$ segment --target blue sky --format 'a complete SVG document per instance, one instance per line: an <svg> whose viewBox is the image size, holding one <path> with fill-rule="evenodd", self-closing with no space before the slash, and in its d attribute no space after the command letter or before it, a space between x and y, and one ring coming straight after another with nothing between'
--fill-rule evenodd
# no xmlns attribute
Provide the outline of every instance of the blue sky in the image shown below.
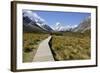
<svg viewBox="0 0 100 73"><path fill-rule="evenodd" d="M34 11L42 18L51 26L55 25L56 23L57 22L58 22L66 26L67 25L77 25L82 21L89 16L90 16L90 13L86 13L72 12L55 12L51 11L53 12L49 11Z"/></svg>
<svg viewBox="0 0 100 73"><path fill-rule="evenodd" d="M52 27L55 26L56 23L59 23L63 25L63 26L72 25L70 26L79 25L80 22L83 21L83 20L91 15L90 13L86 13L72 12L62 12L50 11L33 11L29 10L27 11L32 11L28 13L32 13L34 12L35 14L35 16L37 16L43 19L44 21L45 19L45 21L48 25ZM32 15L34 14L30 14Z"/></svg>

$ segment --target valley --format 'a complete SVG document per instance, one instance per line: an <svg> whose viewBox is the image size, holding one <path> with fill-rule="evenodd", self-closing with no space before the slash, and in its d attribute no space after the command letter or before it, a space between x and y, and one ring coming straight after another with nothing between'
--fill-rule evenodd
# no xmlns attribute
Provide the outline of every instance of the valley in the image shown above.
<svg viewBox="0 0 100 73"><path fill-rule="evenodd" d="M40 60L43 61L53 60L53 57L55 61L72 60L86 60L91 58L91 14L89 13L85 13L67 12L54 12L36 11L36 12L32 10L23 10L23 62L31 62ZM49 59L48 55L47 57L48 52L51 58ZM47 41L45 40L49 38L49 40ZM52 58L51 56L51 52L53 56ZM77 20L76 18L77 16ZM45 54L45 58L44 56ZM35 60L34 58L35 56ZM73 16L74 15L76 16ZM60 18L61 17L63 18Z"/></svg>

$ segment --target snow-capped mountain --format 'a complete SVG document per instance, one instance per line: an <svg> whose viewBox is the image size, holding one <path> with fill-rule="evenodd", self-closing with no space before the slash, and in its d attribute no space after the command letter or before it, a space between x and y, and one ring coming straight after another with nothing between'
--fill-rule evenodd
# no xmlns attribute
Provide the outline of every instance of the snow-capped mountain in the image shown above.
<svg viewBox="0 0 100 73"><path fill-rule="evenodd" d="M27 17L23 17L23 31L26 32L41 31L44 31L41 27L36 24L36 22L33 22L30 18L26 16Z"/></svg>
<svg viewBox="0 0 100 73"><path fill-rule="evenodd" d="M59 22L57 22L53 28L53 30L58 31L70 31L78 26L76 25L64 25Z"/></svg>
<svg viewBox="0 0 100 73"><path fill-rule="evenodd" d="M91 17L90 16L88 17L81 22L73 31L76 32L82 32L82 33L86 31L91 29Z"/></svg>
<svg viewBox="0 0 100 73"><path fill-rule="evenodd" d="M48 26L45 20L38 15L36 13L30 10L30 11L29 10L23 10L23 24L24 24L24 26L27 26L26 30L28 28L28 26L31 27L30 29L32 28L34 28L34 29L31 29L34 30L36 27L37 26L37 28L39 28L40 29L41 28L42 30L45 30L45 31L53 31L52 28ZM35 27L35 28L34 27Z"/></svg>
<svg viewBox="0 0 100 73"><path fill-rule="evenodd" d="M23 26L24 31L42 31L46 32L44 31L49 32L57 31L57 32L61 31L65 31L80 32L85 32L86 30L90 30L91 22L91 17L90 16L88 17L84 20L78 25L77 23L77 25L73 24L75 25L69 24L63 24L59 22L59 21L55 23L55 24L52 28L47 24L46 20L41 17L36 13L30 10L23 10L23 24L24 28Z"/></svg>

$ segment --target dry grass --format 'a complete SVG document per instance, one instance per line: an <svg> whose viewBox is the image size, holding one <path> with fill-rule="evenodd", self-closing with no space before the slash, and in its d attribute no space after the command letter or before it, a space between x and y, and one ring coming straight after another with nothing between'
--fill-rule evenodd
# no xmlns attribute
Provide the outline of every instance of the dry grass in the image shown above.
<svg viewBox="0 0 100 73"><path fill-rule="evenodd" d="M69 36L67 35L69 34L61 36L53 35L53 37L51 42L52 44L52 50L54 51L55 55L54 56L56 60L77 60L86 59L90 59L91 55L90 56L91 51L90 46L90 36L88 35L75 34L77 35L74 34Z"/></svg>
<svg viewBox="0 0 100 73"><path fill-rule="evenodd" d="M37 50L39 43L43 40L48 37L48 34L44 34L32 33L23 33L23 62L32 62L34 56Z"/></svg>

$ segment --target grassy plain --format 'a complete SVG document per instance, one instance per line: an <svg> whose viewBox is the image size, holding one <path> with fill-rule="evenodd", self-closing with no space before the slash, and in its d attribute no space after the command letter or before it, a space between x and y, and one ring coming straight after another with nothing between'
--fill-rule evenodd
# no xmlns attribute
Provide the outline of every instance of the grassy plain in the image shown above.
<svg viewBox="0 0 100 73"><path fill-rule="evenodd" d="M23 33L23 62L32 62L33 59L36 52L38 48L39 43L50 35L46 34L40 33Z"/></svg>
<svg viewBox="0 0 100 73"><path fill-rule="evenodd" d="M89 53L91 53L91 49L90 44L91 40L89 39L91 39L90 32L88 33L75 33L67 32L62 34L58 35L60 34L56 35L52 35L53 39L52 37L51 44L52 42L51 46L52 45L51 47L53 51L55 54L54 55L55 59L59 61L62 60L75 60L90 59L91 58L91 54Z"/></svg>

